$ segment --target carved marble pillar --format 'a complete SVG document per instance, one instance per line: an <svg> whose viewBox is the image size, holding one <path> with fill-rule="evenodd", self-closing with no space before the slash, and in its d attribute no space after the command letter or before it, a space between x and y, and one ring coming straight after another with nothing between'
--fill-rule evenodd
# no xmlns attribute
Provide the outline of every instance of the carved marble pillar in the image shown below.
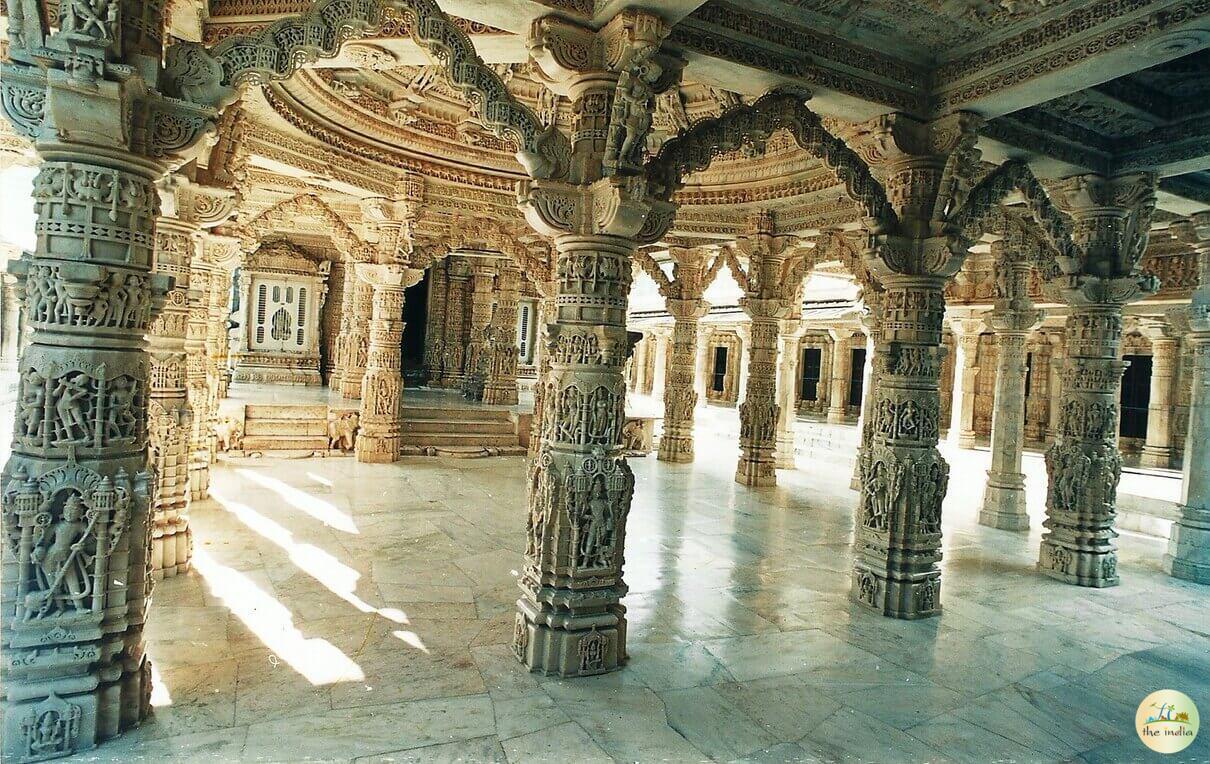
<svg viewBox="0 0 1210 764"><path fill-rule="evenodd" d="M866 336L866 360L863 376L863 398L858 425L860 436L860 443L854 463L853 475L850 482L850 488L855 491L861 491L861 454L869 448L872 442L871 428L873 413L873 402L878 399L877 382L876 349L882 344L881 320L882 292L868 284L863 287L863 300L865 304L865 313L861 320L862 328Z"/></svg>
<svg viewBox="0 0 1210 764"><path fill-rule="evenodd" d="M631 274L629 258L635 244L625 238L568 234L555 237L561 275L550 321L544 327L546 373L541 374L541 441L530 473L530 509L526 558L514 645L519 658L533 670L567 677L611 671L626 662L624 608L619 602L626 590L621 573L623 545L634 480L624 456L621 431L625 418L625 384L623 369L628 348L625 321Z"/></svg>
<svg viewBox="0 0 1210 764"><path fill-rule="evenodd" d="M800 357L801 321L797 319L784 319L780 325L778 360L776 378L778 413L775 446L775 469L796 469L795 452L796 448L795 431L795 422L797 418L797 394L799 363Z"/></svg>
<svg viewBox="0 0 1210 764"><path fill-rule="evenodd" d="M208 467L214 460L217 450L215 426L218 422L219 404L226 397L231 378L230 361L230 337L233 273L241 261L242 251L238 238L206 232L203 238L205 260L213 266L208 296L206 346L206 369L208 389L207 416L196 444L194 462L197 466L191 477L192 497L194 501L206 498L208 486ZM200 467L203 462L206 466L204 470Z"/></svg>
<svg viewBox="0 0 1210 764"><path fill-rule="evenodd" d="M173 218L162 217L157 221L153 271L174 279L174 286L168 294L165 306L153 323L147 337L150 362L148 433L151 462L156 477L152 518L151 566L156 580L188 570L193 547L188 519L190 496L188 471L190 436L195 415L188 398L186 337L189 321L190 264L196 257L199 233L198 226Z"/></svg>
<svg viewBox="0 0 1210 764"><path fill-rule="evenodd" d="M1048 416L1047 439L1053 443L1059 436L1060 428L1063 376L1063 370L1066 352L1064 335L1060 333L1050 334L1051 352L1049 361L1048 380L1049 412Z"/></svg>
<svg viewBox="0 0 1210 764"><path fill-rule="evenodd" d="M941 612L940 575L942 509L951 470L937 449L940 427L940 377L946 350L942 343L946 286L966 257L966 241L947 234L946 210L961 205L964 179L971 177L980 157L976 145L979 118L958 112L924 123L901 114L871 122L874 151L896 219L877 223L863 256L864 265L884 288L881 313L881 341L876 348L874 396L871 406L869 447L860 452L861 490L858 509L852 594L857 602L893 618L914 619L934 616Z"/></svg>
<svg viewBox="0 0 1210 764"><path fill-rule="evenodd" d="M343 390L343 380L347 372L346 366L349 359L348 337L353 321L353 312L354 294L359 280L356 274L355 262L346 259L342 272L343 283L340 289L339 326L336 342L336 353L335 366L329 382L329 390L338 391Z"/></svg>
<svg viewBox="0 0 1210 764"><path fill-rule="evenodd" d="M1172 465L1174 451L1171 438L1171 424L1170 419L1173 406L1174 388L1179 341L1166 326L1150 326L1143 329L1152 341L1152 368L1148 417L1146 437L1141 456L1141 465L1149 467L1168 468Z"/></svg>
<svg viewBox="0 0 1210 764"><path fill-rule="evenodd" d="M630 362L631 390L637 394L644 394L645 371L650 344L649 333L644 332L642 338L636 345Z"/></svg>
<svg viewBox="0 0 1210 764"><path fill-rule="evenodd" d="M490 361L482 399L484 403L496 405L516 405L518 401L517 383L516 379L519 356L516 337L518 306L521 272L512 261L501 263L496 279L496 306L491 328Z"/></svg>
<svg viewBox="0 0 1210 764"><path fill-rule="evenodd" d="M443 333L443 371L441 381L441 387L459 389L461 386L465 355L465 343L464 328L466 308L466 296L470 274L470 267L463 257L451 257L447 260L445 309Z"/></svg>
<svg viewBox="0 0 1210 764"><path fill-rule="evenodd" d="M152 476L147 455L150 361L144 340L172 279L150 272L159 202L155 185L167 168L144 155L153 148L120 142L142 131L126 122L133 110L145 114L153 93L133 70L111 80L71 77L63 68L51 67L47 50L38 53L36 66L5 62L4 106L10 118L35 144L42 161L32 192L37 215L35 249L9 264L24 302L32 343L20 354L18 404L10 458L1 477L2 535L6 541L0 578L0 630L5 665L2 760L27 763L91 748L138 724L149 713L150 667L142 643L151 583ZM84 71L109 72L104 42L86 34L71 39L70 64ZM67 52L70 30L56 31L50 39ZM54 122L42 125L42 105L54 110ZM162 105L170 119L177 106ZM128 51L139 49L132 33ZM35 103L37 115L21 111Z"/></svg>
<svg viewBox="0 0 1210 764"><path fill-rule="evenodd" d="M537 462L537 458L542 440L543 424L543 417L547 407L545 401L546 381L550 372L550 354L545 342L541 341L547 331L546 327L556 313L555 298L543 297L538 302L536 320L538 329L537 333L538 341L535 349L536 383L534 387L534 404L529 446L527 450L527 456L530 461L531 470Z"/></svg>
<svg viewBox="0 0 1210 764"><path fill-rule="evenodd" d="M735 401L741 401L747 389L749 376L750 358L749 349L752 343L751 324L741 324L734 329L736 335L739 340L739 346L734 354L728 354L728 365L735 361L739 362L735 377L736 386Z"/></svg>
<svg viewBox="0 0 1210 764"><path fill-rule="evenodd" d="M468 400L481 401L490 363L491 336L490 331L492 320L493 291L497 269L495 262L478 259L472 264L469 283L469 309L467 315L467 338L462 379L462 393Z"/></svg>
<svg viewBox="0 0 1210 764"><path fill-rule="evenodd" d="M659 445L658 460L682 463L692 462L694 457L694 410L697 404L695 374L698 352L698 321L707 313L708 307L701 299L668 299L667 308L674 320L671 349L671 364L663 394L664 410L663 434Z"/></svg>
<svg viewBox="0 0 1210 764"><path fill-rule="evenodd" d="M699 407L704 407L707 402L707 394L709 382L709 372L711 357L711 350L710 341L713 331L710 327L699 324L698 335L696 339L697 355L695 362L694 388L697 396L696 400Z"/></svg>
<svg viewBox="0 0 1210 764"><path fill-rule="evenodd" d="M389 463L399 460L403 384L401 364L401 342L404 329L403 312L406 289L418 283L423 277L423 271L398 265L376 265L357 263L356 270L358 278L371 285L373 292L367 359L363 380L360 414L360 430L356 443L357 461L369 463Z"/></svg>
<svg viewBox="0 0 1210 764"><path fill-rule="evenodd" d="M362 397L363 382L368 362L370 325L373 308L373 286L359 275L347 292L351 294L351 308L346 326L342 315L342 346L345 356L341 378L341 396L346 399L358 399ZM356 273L359 263L349 263L347 270Z"/></svg>
<svg viewBox="0 0 1210 764"><path fill-rule="evenodd" d="M829 386L829 406L826 420L830 423L844 423L847 419L846 412L851 361L851 350L849 346L849 331L842 329L828 329L832 342L831 380Z"/></svg>
<svg viewBox="0 0 1210 764"><path fill-rule="evenodd" d="M623 370L631 349L626 324L633 256L639 239L648 244L662 237L671 221L672 207L646 198L640 151L649 130L652 98L677 80L681 61L659 51L668 28L657 16L629 8L599 29L588 29L552 15L532 24L528 51L553 88L571 98L574 121L568 138L568 175L561 179L537 178L517 184L519 204L530 226L553 241L557 255L554 308L543 331L550 366L539 382L544 386L541 443L530 474L529 536L513 643L517 658L535 672L581 677L615 670L627 662L625 609L620 600L627 590L622 578L623 547L634 482L622 445L626 388Z"/></svg>
<svg viewBox="0 0 1210 764"><path fill-rule="evenodd" d="M428 306L425 341L424 362L427 385L436 386L442 376L444 355L444 329L447 285L445 263L437 262L429 268Z"/></svg>
<svg viewBox="0 0 1210 764"><path fill-rule="evenodd" d="M16 280L7 274L0 274L0 287L4 291L0 295L0 369L7 370L16 369L19 352L20 334L20 303L18 296Z"/></svg>
<svg viewBox="0 0 1210 764"><path fill-rule="evenodd" d="M978 319L957 319L949 322L956 341L956 353L952 411L947 440L961 448L973 448L975 444L975 415L976 383L979 370L976 364L980 337L985 322Z"/></svg>
<svg viewBox="0 0 1210 764"><path fill-rule="evenodd" d="M1194 217L1187 236L1196 244L1199 261L1199 287L1193 294L1190 306L1171 310L1172 318L1190 325L1184 340L1192 350L1190 414L1183 461L1183 478L1181 515L1172 527L1167 551L1163 558L1163 566L1172 576L1204 584L1210 584L1210 214L1203 213Z"/></svg>
<svg viewBox="0 0 1210 764"><path fill-rule="evenodd" d="M1047 514L1038 567L1047 576L1080 586L1102 587L1118 585L1114 522L1122 459L1118 449L1118 402L1125 363L1120 360L1124 305L1157 290L1156 278L1139 274L1138 263L1146 246L1155 199L1155 176L1138 174L1108 178L1085 176L1070 179L1058 189L1075 219L1073 238L1085 253L1080 272L1053 276L1045 286L1049 296L1071 306L1065 329L1067 354L1063 369L1059 437L1046 453L1048 477Z"/></svg>
<svg viewBox="0 0 1210 764"><path fill-rule="evenodd" d="M996 268L1007 277L999 280L1006 286L996 301L994 308L986 317L986 324L994 333L998 347L991 440L991 467L979 517L980 524L1006 530L1027 531L1029 526L1022 461L1025 424L1026 341L1029 335L1041 320L1042 312L1034 310L1025 290L1029 267L1014 243L995 242L992 252L997 255Z"/></svg>
<svg viewBox="0 0 1210 764"><path fill-rule="evenodd" d="M654 330L651 335L651 343L652 383L650 395L662 401L665 400L667 386L671 345L671 337L667 327L661 326Z"/></svg>
<svg viewBox="0 0 1210 764"><path fill-rule="evenodd" d="M754 299L744 296L739 302L750 319L751 340L748 349L748 377L743 400L739 407L740 421L740 456L735 475L736 482L750 486L770 486L776 484L775 464L776 428L779 412L776 393L779 323L789 312L789 307L783 299Z"/></svg>

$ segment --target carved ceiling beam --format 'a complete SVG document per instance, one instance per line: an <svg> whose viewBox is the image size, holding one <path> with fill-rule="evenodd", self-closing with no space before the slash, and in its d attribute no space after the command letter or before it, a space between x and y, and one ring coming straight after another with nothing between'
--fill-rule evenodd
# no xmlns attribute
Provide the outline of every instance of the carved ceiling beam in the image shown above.
<svg viewBox="0 0 1210 764"><path fill-rule="evenodd" d="M1210 35L1204 28L1204 19L1210 8L1206 0L1170 0L1123 2L1116 0L1102 0L1087 4L1079 4L1069 13L995 43L957 61L943 65L934 72L933 112L941 113L957 109L973 110L989 119L1015 111L1210 47Z"/></svg>

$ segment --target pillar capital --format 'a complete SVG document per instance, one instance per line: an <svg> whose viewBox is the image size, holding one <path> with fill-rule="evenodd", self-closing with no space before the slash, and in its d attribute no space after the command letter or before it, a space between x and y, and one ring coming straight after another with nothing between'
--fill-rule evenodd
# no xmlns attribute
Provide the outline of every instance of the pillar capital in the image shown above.
<svg viewBox="0 0 1210 764"><path fill-rule="evenodd" d="M691 319L697 321L709 313L710 305L706 301L699 299L667 299L666 308L668 312L674 319L683 320Z"/></svg>
<svg viewBox="0 0 1210 764"><path fill-rule="evenodd" d="M424 271L420 269L408 268L402 265L394 264L379 264L357 263L355 266L357 277L376 288L403 290L420 283L424 276Z"/></svg>
<svg viewBox="0 0 1210 764"><path fill-rule="evenodd" d="M1011 309L995 309L984 315L984 325L998 336L1019 336L1023 339L1040 326L1045 314L1040 310L1016 310Z"/></svg>

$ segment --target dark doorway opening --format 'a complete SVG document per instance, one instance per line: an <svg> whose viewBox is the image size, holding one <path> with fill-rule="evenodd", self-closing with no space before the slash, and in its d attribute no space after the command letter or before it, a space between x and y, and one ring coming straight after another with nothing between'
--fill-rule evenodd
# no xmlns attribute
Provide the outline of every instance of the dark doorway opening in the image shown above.
<svg viewBox="0 0 1210 764"><path fill-rule="evenodd" d="M1152 357L1144 355L1127 355L1123 357L1129 364L1123 376L1120 400L1121 415L1119 433L1122 438L1146 438L1152 364Z"/></svg>
<svg viewBox="0 0 1210 764"><path fill-rule="evenodd" d="M714 350L714 359L711 389L715 392L721 393L725 391L725 382L727 370L728 352L728 348L724 346L716 346Z"/></svg>
<svg viewBox="0 0 1210 764"><path fill-rule="evenodd" d="M851 350L850 380L848 402L848 406L859 408L862 404L864 388L864 372L866 357L866 348L860 348Z"/></svg>
<svg viewBox="0 0 1210 764"><path fill-rule="evenodd" d="M403 314L405 325L401 341L401 368L405 386L416 387L423 385L425 381L424 357L428 310L428 293L431 268L420 282L406 290Z"/></svg>
<svg viewBox="0 0 1210 764"><path fill-rule="evenodd" d="M803 350L801 384L801 399L807 401L818 401L818 385L820 380L822 359L822 350L818 348L806 348Z"/></svg>

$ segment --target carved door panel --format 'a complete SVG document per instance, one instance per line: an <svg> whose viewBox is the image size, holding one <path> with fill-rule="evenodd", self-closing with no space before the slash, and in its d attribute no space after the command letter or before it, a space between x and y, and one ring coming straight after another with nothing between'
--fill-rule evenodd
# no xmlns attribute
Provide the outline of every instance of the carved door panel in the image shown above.
<svg viewBox="0 0 1210 764"><path fill-rule="evenodd" d="M249 349L258 351L299 352L307 347L313 327L309 325L310 312L308 303L312 290L304 280L259 281L254 287L250 317L251 329L249 337Z"/></svg>

